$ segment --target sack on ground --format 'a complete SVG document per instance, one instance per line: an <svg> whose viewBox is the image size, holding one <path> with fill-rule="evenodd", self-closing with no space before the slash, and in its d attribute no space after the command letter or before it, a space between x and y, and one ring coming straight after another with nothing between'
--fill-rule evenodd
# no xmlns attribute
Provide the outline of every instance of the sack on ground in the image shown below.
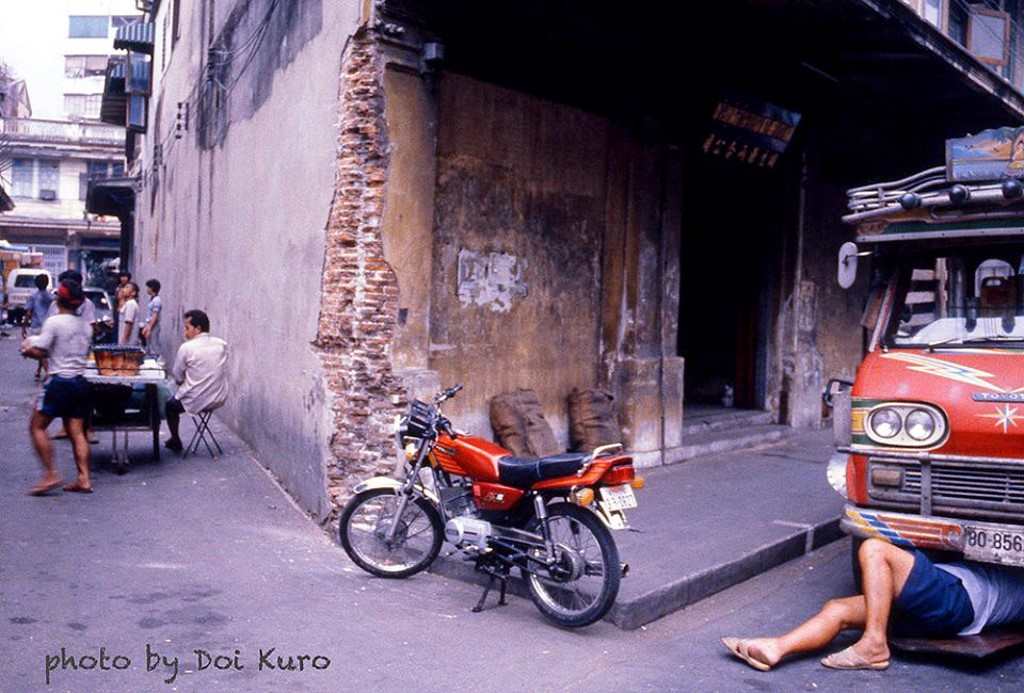
<svg viewBox="0 0 1024 693"><path fill-rule="evenodd" d="M535 456L539 457L556 454L561 452L552 430L545 417L536 393L528 389L519 389L512 392L503 393L492 398L490 406L490 418L497 442L517 456Z"/></svg>
<svg viewBox="0 0 1024 693"><path fill-rule="evenodd" d="M574 388L568 398L570 426L570 443L574 451L590 451L599 446L622 442L622 436L614 408L614 398L609 392L598 389L589 389L579 390Z"/></svg>

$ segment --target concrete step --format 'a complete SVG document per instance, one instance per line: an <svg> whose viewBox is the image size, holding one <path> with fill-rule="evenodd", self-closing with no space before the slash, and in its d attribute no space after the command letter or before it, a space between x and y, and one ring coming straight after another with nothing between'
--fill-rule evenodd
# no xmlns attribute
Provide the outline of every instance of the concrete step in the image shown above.
<svg viewBox="0 0 1024 693"><path fill-rule="evenodd" d="M733 429L772 424L774 416L771 412L759 410L734 410L723 409L707 412L698 411L692 414L684 410L684 419L682 431L684 437L688 437L702 433L718 430Z"/></svg>
<svg viewBox="0 0 1024 693"><path fill-rule="evenodd" d="M684 445L664 451L664 464L672 464L699 457L752 448L779 442L792 435L795 430L787 426L772 424L762 424L758 425L746 425L741 428L714 429L684 437Z"/></svg>
<svg viewBox="0 0 1024 693"><path fill-rule="evenodd" d="M780 537L737 555L729 560L669 580L645 590L622 589L606 619L624 630L633 630L664 616L702 600L714 594L808 553L845 536L839 528L839 518L830 518L816 523L793 529L788 536Z"/></svg>

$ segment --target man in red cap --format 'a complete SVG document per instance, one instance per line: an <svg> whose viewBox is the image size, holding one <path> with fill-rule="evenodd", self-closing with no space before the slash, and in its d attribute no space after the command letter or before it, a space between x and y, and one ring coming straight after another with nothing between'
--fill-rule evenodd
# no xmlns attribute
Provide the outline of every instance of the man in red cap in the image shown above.
<svg viewBox="0 0 1024 693"><path fill-rule="evenodd" d="M44 495L62 484L53 462L53 450L45 429L54 418L61 418L72 442L77 472L76 481L63 487L66 492L92 493L89 471L89 444L85 436L84 423L90 408L89 384L83 376L92 334L91 324L75 313L85 299L80 283L72 280L65 280L60 283L56 295L58 314L46 320L39 335L29 337L22 345L22 356L37 359L49 359L49 375L44 388L44 395L30 422L30 434L44 471L43 478L28 492L32 495Z"/></svg>

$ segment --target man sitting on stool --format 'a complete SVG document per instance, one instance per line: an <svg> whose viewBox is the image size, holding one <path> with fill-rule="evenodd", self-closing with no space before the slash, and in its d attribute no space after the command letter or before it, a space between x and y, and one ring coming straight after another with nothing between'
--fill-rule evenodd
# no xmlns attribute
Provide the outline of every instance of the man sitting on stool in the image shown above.
<svg viewBox="0 0 1024 693"><path fill-rule="evenodd" d="M181 413L197 414L218 408L226 401L228 388L226 368L229 351L226 341L209 335L210 324L208 316L202 310L188 310L184 316L184 336L186 340L179 348L170 374L178 386L175 396L167 401L165 411L171 437L164 443L167 448L174 451L180 451L184 448L178 433Z"/></svg>

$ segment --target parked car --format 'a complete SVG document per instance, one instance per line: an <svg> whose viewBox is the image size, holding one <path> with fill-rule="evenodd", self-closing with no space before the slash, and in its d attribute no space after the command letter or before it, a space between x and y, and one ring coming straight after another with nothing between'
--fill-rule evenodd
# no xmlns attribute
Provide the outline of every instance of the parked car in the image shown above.
<svg viewBox="0 0 1024 693"><path fill-rule="evenodd" d="M103 288L85 286L83 290L85 297L93 303L95 310L95 319L98 326L95 332L93 342L99 344L103 343L116 342L116 336L114 332L113 305L109 295Z"/></svg>
<svg viewBox="0 0 1024 693"><path fill-rule="evenodd" d="M53 276L48 270L35 268L15 268L8 273L6 290L9 309L24 307L29 297L36 291L35 278L40 274L48 276L48 287L52 289L54 284Z"/></svg>

